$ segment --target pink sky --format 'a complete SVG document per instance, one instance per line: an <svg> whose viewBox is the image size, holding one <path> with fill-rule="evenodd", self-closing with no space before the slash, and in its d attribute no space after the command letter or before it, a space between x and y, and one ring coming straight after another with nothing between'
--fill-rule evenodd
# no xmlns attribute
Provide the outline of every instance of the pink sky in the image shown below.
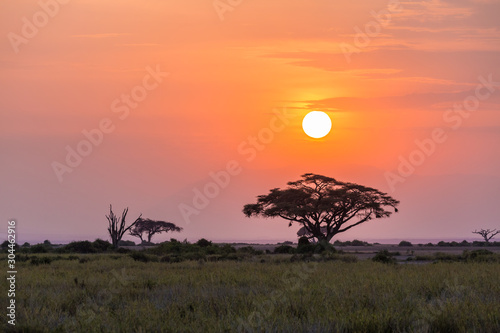
<svg viewBox="0 0 500 333"><path fill-rule="evenodd" d="M60 241L107 238L105 214L112 203L116 213L129 206L129 222L141 213L148 218L171 221L184 228L181 234L155 236L154 242L174 238L194 241L202 237L213 240L296 240L297 225L288 229L286 221L249 219L241 213L244 204L253 202L256 196L312 172L381 189L401 201L400 212L387 219L371 221L338 236L342 239L478 239L470 232L478 228L500 228L497 209L500 190L500 82L500 71L500 1L476 0L444 1L363 1L349 2L293 0L243 0L232 6L226 0L140 1L18 1L3 1L0 5L0 122L1 181L0 219L6 223L0 234L6 235L8 218L18 220L18 242ZM196 190L203 191L213 181L210 174L226 170L228 163L235 163L238 170L208 203L187 218L179 207L192 206ZM333 122L332 132L321 140L308 139L301 127L302 118L312 110L327 111ZM92 149L71 167L66 163L67 149ZM94 133L94 143L86 147L84 131Z"/></svg>

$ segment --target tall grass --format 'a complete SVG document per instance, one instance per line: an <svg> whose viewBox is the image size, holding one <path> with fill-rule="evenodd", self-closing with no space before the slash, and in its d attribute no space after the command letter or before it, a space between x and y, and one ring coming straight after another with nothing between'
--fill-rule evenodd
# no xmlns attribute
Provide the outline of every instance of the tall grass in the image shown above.
<svg viewBox="0 0 500 333"><path fill-rule="evenodd" d="M291 262L289 255L257 256L251 261L226 261L218 262L188 261L177 263L137 261L127 255L79 255L79 260L54 260L46 264L32 264L28 261L18 263L17 324L14 331L25 332L233 332L245 331L272 332L500 332L500 264L487 262L441 263L422 265L388 265L372 261L346 262L340 260L321 262ZM8 286L3 279L0 288L6 292ZM1 329L6 330L8 326L3 319Z"/></svg>

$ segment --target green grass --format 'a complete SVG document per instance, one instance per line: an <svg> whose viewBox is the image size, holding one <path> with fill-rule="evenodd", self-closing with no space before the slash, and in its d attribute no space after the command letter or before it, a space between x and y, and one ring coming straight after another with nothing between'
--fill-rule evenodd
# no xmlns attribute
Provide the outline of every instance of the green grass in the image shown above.
<svg viewBox="0 0 500 333"><path fill-rule="evenodd" d="M388 265L368 260L362 261L339 260L319 262L290 261L291 255L257 255L241 261L188 261L177 263L156 261L142 262L126 254L78 254L79 260L63 260L64 256L46 263L31 264L29 260L18 263L16 303L17 321L15 332L208 332L457 332L500 332L500 326L500 264L489 262L444 262L422 265ZM6 279L0 283L2 290L7 291ZM1 330L7 330L6 320L2 320ZM57 255L43 254L48 257Z"/></svg>

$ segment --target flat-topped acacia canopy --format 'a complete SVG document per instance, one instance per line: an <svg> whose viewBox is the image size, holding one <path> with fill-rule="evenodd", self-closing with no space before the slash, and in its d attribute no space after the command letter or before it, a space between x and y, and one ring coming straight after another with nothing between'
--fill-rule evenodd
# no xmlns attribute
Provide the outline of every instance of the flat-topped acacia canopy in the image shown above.
<svg viewBox="0 0 500 333"><path fill-rule="evenodd" d="M288 187L281 189L277 188L271 189L269 194L257 196L257 203L244 205L243 212L246 216L279 217L289 221L289 226L296 222L302 225L305 229L309 238L315 237L319 240L330 241L334 235L348 230L355 226L375 218L389 217L393 213L390 209L391 207L396 213L399 202L388 195L376 189L353 183L339 181L333 178L311 173L301 175L302 179L288 183Z"/></svg>

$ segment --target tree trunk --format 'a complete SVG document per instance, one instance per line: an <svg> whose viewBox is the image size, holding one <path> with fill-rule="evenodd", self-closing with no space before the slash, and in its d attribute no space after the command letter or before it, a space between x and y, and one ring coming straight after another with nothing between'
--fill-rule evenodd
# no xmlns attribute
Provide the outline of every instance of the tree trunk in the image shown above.
<svg viewBox="0 0 500 333"><path fill-rule="evenodd" d="M332 234L327 235L326 239L329 244L331 240L335 234L332 233Z"/></svg>

